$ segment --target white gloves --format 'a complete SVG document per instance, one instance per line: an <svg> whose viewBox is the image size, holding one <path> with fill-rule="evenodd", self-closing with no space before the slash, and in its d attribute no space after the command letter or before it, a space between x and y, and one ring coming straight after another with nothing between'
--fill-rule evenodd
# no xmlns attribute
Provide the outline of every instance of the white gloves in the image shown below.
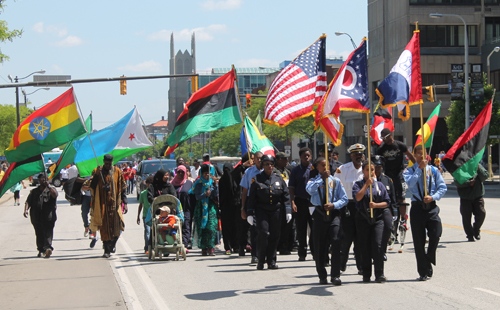
<svg viewBox="0 0 500 310"><path fill-rule="evenodd" d="M250 215L248 216L247 217L247 222L252 226L254 221L253 217L254 216Z"/></svg>
<svg viewBox="0 0 500 310"><path fill-rule="evenodd" d="M286 214L286 222L289 223L291 221L292 217L292 215L290 214Z"/></svg>

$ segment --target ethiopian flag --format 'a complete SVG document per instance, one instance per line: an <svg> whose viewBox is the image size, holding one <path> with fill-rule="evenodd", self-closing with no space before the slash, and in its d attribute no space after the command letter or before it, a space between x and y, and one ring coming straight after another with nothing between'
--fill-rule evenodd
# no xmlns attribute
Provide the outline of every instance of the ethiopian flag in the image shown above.
<svg viewBox="0 0 500 310"><path fill-rule="evenodd" d="M438 121L441 104L441 102L433 111L429 117L424 125L424 139L425 147L428 148L430 147L432 143L432 139L437 122ZM419 136L418 137L415 146L421 144L422 140L422 132L421 134L422 129L418 129L420 130L415 134Z"/></svg>
<svg viewBox="0 0 500 310"><path fill-rule="evenodd" d="M487 142L492 110L492 98L484 108L469 128L455 143L446 154L442 161L447 170L452 174L454 178L458 183L462 184L476 175L479 162L481 161L485 148L486 141Z"/></svg>
<svg viewBox="0 0 500 310"><path fill-rule="evenodd" d="M41 154L32 157L25 160L19 162L15 162L11 163L0 183L0 198L8 190L22 180L28 177L40 172L44 172L44 163Z"/></svg>
<svg viewBox="0 0 500 310"><path fill-rule="evenodd" d="M242 123L239 107L238 100L235 88L235 73L234 69L226 74L218 78L192 94L185 106L183 112L179 115L174 128L167 140L168 146L172 147L179 143L199 134L209 132L236 124Z"/></svg>
<svg viewBox="0 0 500 310"><path fill-rule="evenodd" d="M5 152L8 162L19 162L38 154L48 151L63 144L84 133L85 129L78 113L73 92L73 87L54 100L37 110L22 122L14 134L9 146Z"/></svg>

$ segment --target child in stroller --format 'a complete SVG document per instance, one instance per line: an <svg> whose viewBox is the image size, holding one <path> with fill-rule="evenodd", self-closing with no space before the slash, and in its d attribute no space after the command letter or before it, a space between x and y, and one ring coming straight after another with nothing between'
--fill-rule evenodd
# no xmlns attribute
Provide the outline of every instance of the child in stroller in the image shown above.
<svg viewBox="0 0 500 310"><path fill-rule="evenodd" d="M174 242L173 246L177 246L177 230L174 226L176 222L176 219L174 215L170 215L170 208L166 206L164 206L160 208L159 224L166 224L169 226L165 227L161 227L161 229L160 234L163 242L165 242L167 233L173 238Z"/></svg>

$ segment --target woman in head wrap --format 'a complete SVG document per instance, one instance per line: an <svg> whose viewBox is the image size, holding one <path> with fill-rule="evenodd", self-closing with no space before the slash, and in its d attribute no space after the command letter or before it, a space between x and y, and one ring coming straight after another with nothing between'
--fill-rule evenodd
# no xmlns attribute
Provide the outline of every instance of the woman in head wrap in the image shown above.
<svg viewBox="0 0 500 310"><path fill-rule="evenodd" d="M241 209L240 200L240 193L238 189L238 185L232 176L233 168L231 164L226 163L223 168L223 174L219 182L219 202L221 214L221 222L224 247L227 255L231 255L231 251L236 252L238 248L237 220L240 219L240 207Z"/></svg>
<svg viewBox="0 0 500 310"><path fill-rule="evenodd" d="M218 226L217 209L217 189L215 177L210 175L210 166L206 164L201 166L201 175L195 182L190 192L194 194L197 200L194 212L194 222L196 234L197 244L200 249L202 249L202 255L215 255L214 247L217 241L217 230Z"/></svg>
<svg viewBox="0 0 500 310"><path fill-rule="evenodd" d="M194 195L189 194L189 193L193 186L193 182L188 179L188 171L184 165L179 165L176 170L176 174L174 178L171 183L175 189L177 197L181 203L184 213L184 220L182 224L182 239L184 245L188 247L191 237L192 219L196 202Z"/></svg>
<svg viewBox="0 0 500 310"><path fill-rule="evenodd" d="M155 173L153 182L148 188L148 195L147 195L149 203L153 203L154 198L159 197L157 196L169 194L177 197L174 187L168 180L168 174L166 170L160 169Z"/></svg>

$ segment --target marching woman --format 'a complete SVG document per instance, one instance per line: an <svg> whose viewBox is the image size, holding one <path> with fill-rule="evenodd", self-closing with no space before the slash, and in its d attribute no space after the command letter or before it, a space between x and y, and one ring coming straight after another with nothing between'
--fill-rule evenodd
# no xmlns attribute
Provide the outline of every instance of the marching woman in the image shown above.
<svg viewBox="0 0 500 310"><path fill-rule="evenodd" d="M391 200L383 183L376 180L375 173L375 167L371 163L371 177L369 173L370 166L368 161L364 161L362 165L363 179L354 183L352 191L352 194L355 199L358 211L356 215L356 229L359 233L359 240L363 270L363 282L370 282L372 273L372 258L374 264L375 282L382 283L387 280L384 274L384 260L385 248L391 232L390 228L385 225L386 221L391 221L392 217L390 207ZM372 185L372 190L373 202L370 202L370 185ZM371 217L371 210L373 210L373 217Z"/></svg>
<svg viewBox="0 0 500 310"><path fill-rule="evenodd" d="M200 172L201 176L194 183L190 193L194 193L197 201L194 212L195 239L199 248L202 250L202 255L205 256L209 255L214 256L215 254L214 248L217 241L218 215L218 201L217 197L218 195L215 176L210 175L210 166L206 164L202 164Z"/></svg>
<svg viewBox="0 0 500 310"><path fill-rule="evenodd" d="M331 262L331 282L335 285L341 285L340 274L340 209L348 204L348 199L344 188L339 179L331 175L326 169L326 162L325 158L321 157L316 160L316 166L319 174L316 177L309 180L306 186L306 190L311 196L311 203L314 207L312 232L313 234L314 248L316 252L315 256L316 268L320 280L320 284L327 284L327 273L325 267L328 248L330 244L332 245ZM328 202L326 199L326 192L325 187L328 187Z"/></svg>
<svg viewBox="0 0 500 310"><path fill-rule="evenodd" d="M291 212L291 203L287 185L281 176L273 173L274 163L274 157L269 155L264 155L261 159L262 166L264 170L255 176L251 181L250 191L246 206L247 206L247 220L251 226L255 217L258 234L257 239L257 255L258 259L257 270L263 270L265 261L269 269L278 269L276 262L276 253L280 235L281 223L281 212L286 212L286 221L289 223L292 217Z"/></svg>

